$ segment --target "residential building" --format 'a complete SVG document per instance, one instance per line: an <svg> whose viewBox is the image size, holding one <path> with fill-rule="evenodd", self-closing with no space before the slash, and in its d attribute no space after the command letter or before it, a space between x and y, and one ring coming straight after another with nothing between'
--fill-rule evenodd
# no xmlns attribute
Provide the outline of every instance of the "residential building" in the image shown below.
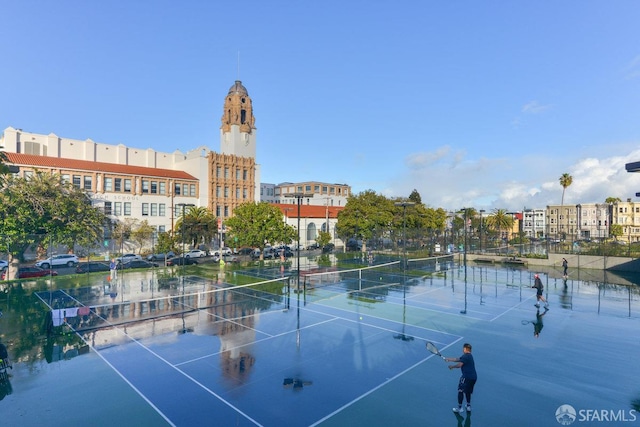
<svg viewBox="0 0 640 427"><path fill-rule="evenodd" d="M287 182L274 185L274 193L275 203L282 203L284 204L297 203L297 199L289 195L296 193L301 193L305 194L303 204L309 205L330 206L345 206L348 198L351 194L351 187L345 184L332 184L314 181L297 183Z"/></svg>
<svg viewBox="0 0 640 427"><path fill-rule="evenodd" d="M630 198L625 202L618 202L610 205L612 216L612 224L619 224L622 228L622 234L616 238L619 240L630 243L640 242L640 202L632 202Z"/></svg>
<svg viewBox="0 0 640 427"><path fill-rule="evenodd" d="M544 238L545 236L546 225L545 222L545 209L529 209L525 208L523 211L523 229L524 235L530 238Z"/></svg>
<svg viewBox="0 0 640 427"><path fill-rule="evenodd" d="M336 234L336 227L339 213L345 207L311 205L307 204L301 204L299 208L297 204L285 204L279 203L274 205L284 213L284 222L298 229L298 208L300 209L300 243L305 247L314 242L321 231L328 231L331 236L331 242L338 247L344 247L344 243Z"/></svg>

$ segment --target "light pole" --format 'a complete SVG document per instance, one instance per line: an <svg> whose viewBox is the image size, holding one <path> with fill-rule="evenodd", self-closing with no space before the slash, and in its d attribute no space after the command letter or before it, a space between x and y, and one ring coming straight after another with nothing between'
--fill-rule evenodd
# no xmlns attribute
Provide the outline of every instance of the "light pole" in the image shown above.
<svg viewBox="0 0 640 427"><path fill-rule="evenodd" d="M467 219L468 209L463 207L464 215L464 250L463 254L464 274L465 289L464 298L464 310L459 311L462 315L467 313Z"/></svg>
<svg viewBox="0 0 640 427"><path fill-rule="evenodd" d="M185 236L184 232L185 214L185 207L193 207L196 205L192 204L178 203L180 204L176 204L176 207L182 207L181 229L182 249L182 267L181 269L182 275L183 291L184 289L184 267L186 259L184 254L185 250Z"/></svg>
<svg viewBox="0 0 640 427"><path fill-rule="evenodd" d="M481 209L479 210L480 214L480 253L483 253L482 241L483 233L483 215L485 211L484 209Z"/></svg>
<svg viewBox="0 0 640 427"><path fill-rule="evenodd" d="M297 267L297 289L299 294L300 286L300 226L300 218L301 200L306 197L312 197L312 194L308 194L300 192L296 192L294 193L290 193L283 196L288 197L297 198L297 226L298 236Z"/></svg>
<svg viewBox="0 0 640 427"><path fill-rule="evenodd" d="M403 272L406 276L407 255L406 250L406 210L407 206L412 206L416 203L407 201L402 202L395 202L395 206L403 207L403 259L404 257L403 264Z"/></svg>

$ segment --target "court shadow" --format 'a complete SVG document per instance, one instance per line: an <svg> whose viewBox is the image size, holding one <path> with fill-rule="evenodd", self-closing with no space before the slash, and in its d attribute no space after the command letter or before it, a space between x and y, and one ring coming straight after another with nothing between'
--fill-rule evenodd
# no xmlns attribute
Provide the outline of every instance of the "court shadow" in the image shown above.
<svg viewBox="0 0 640 427"><path fill-rule="evenodd" d="M471 427L471 414L469 413L468 412L466 418L459 414L454 412L457 422L457 427Z"/></svg>

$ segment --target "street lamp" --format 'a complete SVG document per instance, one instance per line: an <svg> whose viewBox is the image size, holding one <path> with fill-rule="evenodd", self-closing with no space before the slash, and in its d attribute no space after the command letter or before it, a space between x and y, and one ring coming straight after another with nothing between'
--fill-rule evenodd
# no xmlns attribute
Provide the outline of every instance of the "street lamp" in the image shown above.
<svg viewBox="0 0 640 427"><path fill-rule="evenodd" d="M297 226L298 236L297 267L297 288L299 293L300 287L300 228L300 216L301 200L306 197L311 197L314 195L300 192L296 192L294 193L290 193L283 196L288 197L297 198Z"/></svg>
<svg viewBox="0 0 640 427"><path fill-rule="evenodd" d="M185 236L184 232L185 214L185 208L188 207L193 207L196 205L192 204L190 204L180 203L175 205L178 207L182 207L181 229L182 247L182 269L181 267L182 276L183 290L184 288L184 272L185 256L184 251L185 253Z"/></svg>
<svg viewBox="0 0 640 427"><path fill-rule="evenodd" d="M406 249L406 210L407 206L412 206L416 203L407 201L397 202L396 201L395 206L399 206L403 207L403 255L404 259L403 264L403 271L406 275L407 256Z"/></svg>
<svg viewBox="0 0 640 427"><path fill-rule="evenodd" d="M483 213L485 212L484 208L479 210L480 214L480 252L482 255L482 244L483 226Z"/></svg>

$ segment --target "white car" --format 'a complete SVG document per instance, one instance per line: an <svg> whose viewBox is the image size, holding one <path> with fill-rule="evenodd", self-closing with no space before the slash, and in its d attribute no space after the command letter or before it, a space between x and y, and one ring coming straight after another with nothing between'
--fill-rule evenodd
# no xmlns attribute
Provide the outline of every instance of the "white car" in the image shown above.
<svg viewBox="0 0 640 427"><path fill-rule="evenodd" d="M80 262L77 256L73 254L62 254L60 255L55 255L47 259L39 261L35 263L36 266L41 268L48 269L55 266L64 266L71 267L75 266Z"/></svg>
<svg viewBox="0 0 640 427"><path fill-rule="evenodd" d="M194 249L192 250L191 250L184 255L185 258L199 258L206 257L206 253L203 251L198 249Z"/></svg>
<svg viewBox="0 0 640 427"><path fill-rule="evenodd" d="M130 261L137 260L142 260L142 256L135 254L131 253L129 254L124 254L123 256L116 258L116 261L120 262L123 264L129 263Z"/></svg>

